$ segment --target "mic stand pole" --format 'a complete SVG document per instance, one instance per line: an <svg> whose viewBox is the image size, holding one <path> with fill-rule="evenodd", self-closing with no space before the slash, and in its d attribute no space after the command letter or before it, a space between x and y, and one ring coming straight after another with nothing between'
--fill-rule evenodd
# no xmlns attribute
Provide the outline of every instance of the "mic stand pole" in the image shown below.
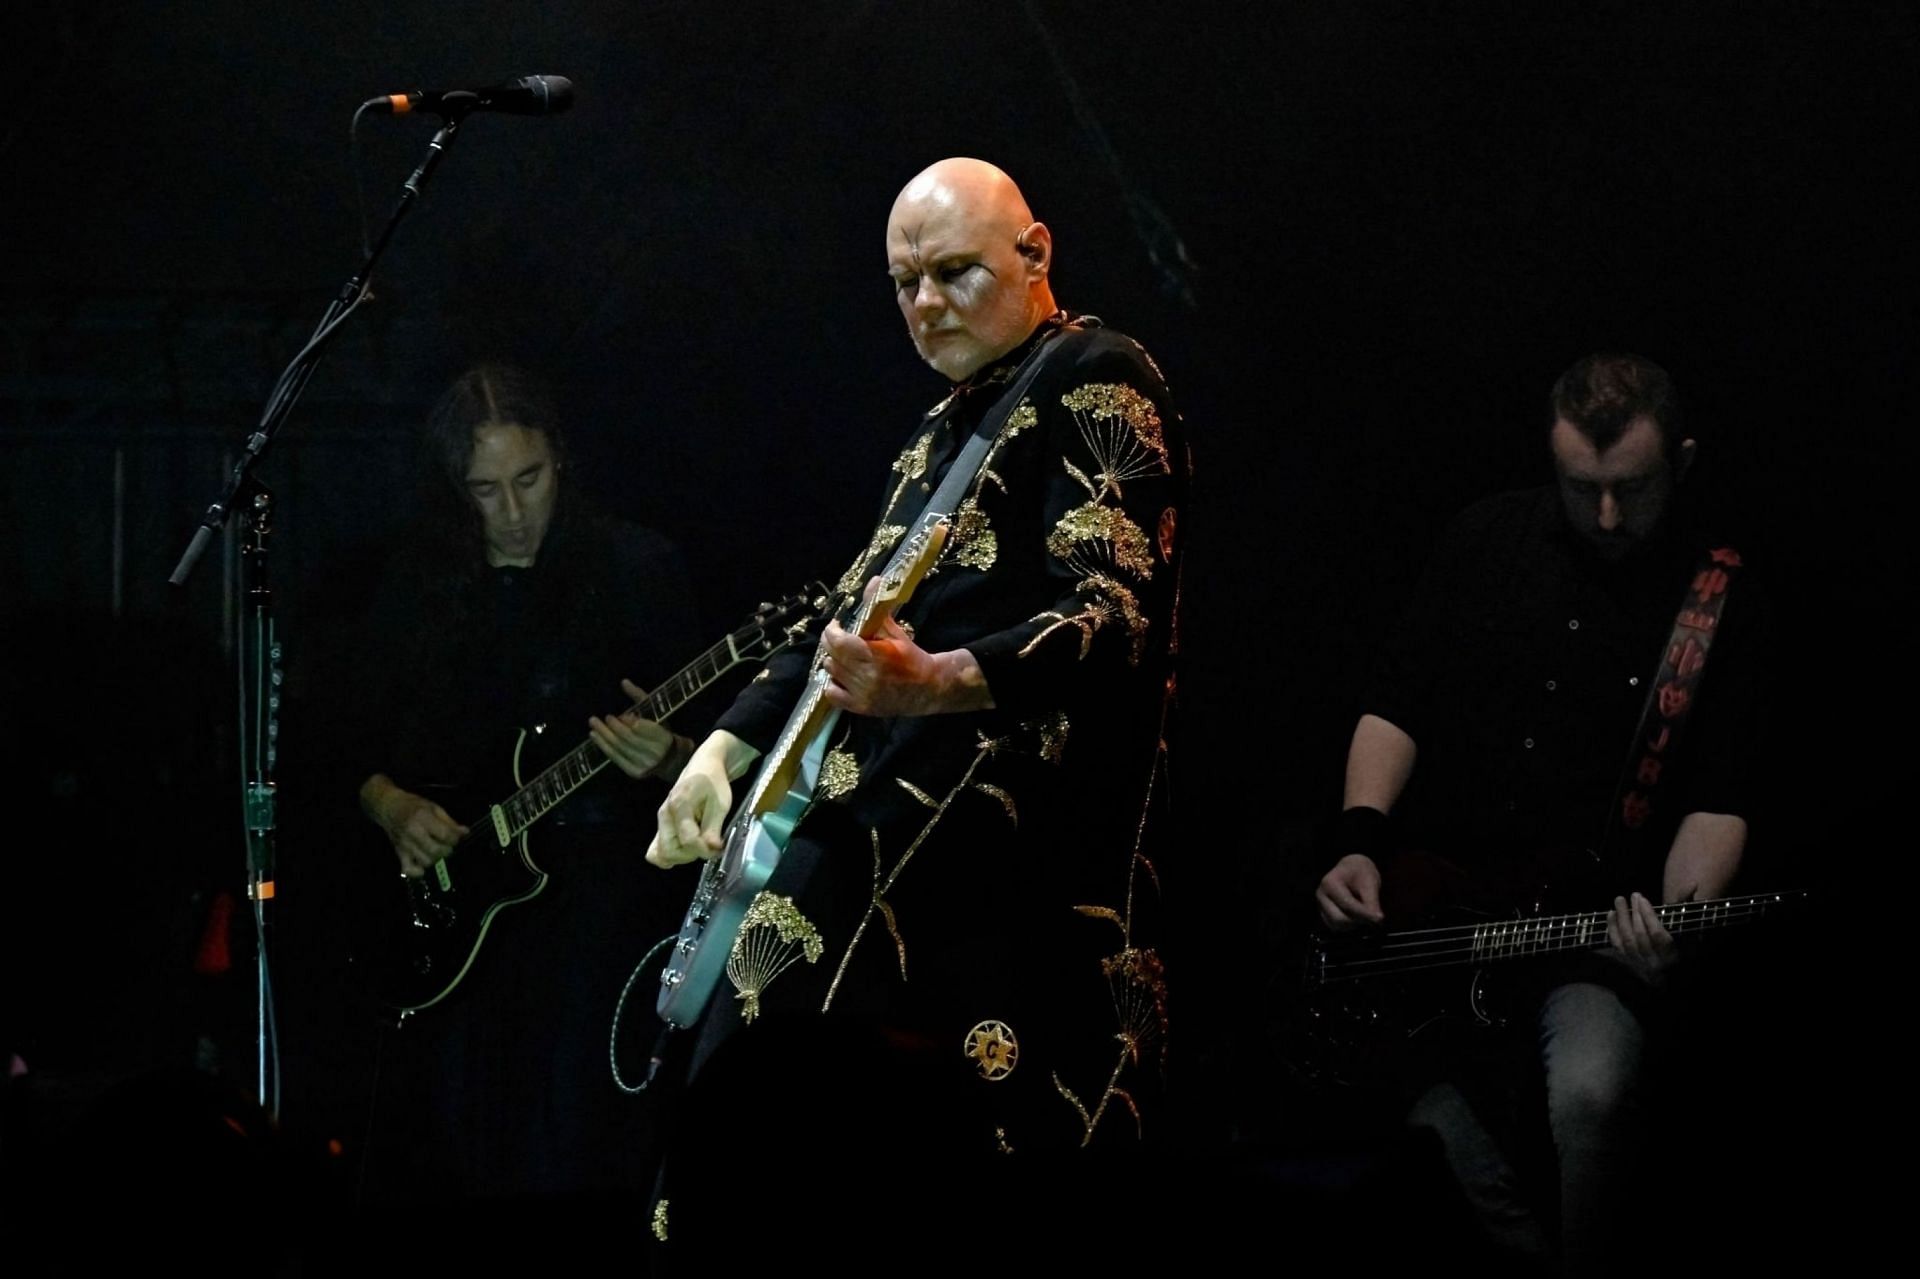
<svg viewBox="0 0 1920 1279"><path fill-rule="evenodd" d="M273 520L272 495L252 472L289 414L345 318L370 297L370 274L466 118L462 109L449 115L430 141L427 154L405 183L395 209L358 269L335 296L309 339L281 374L221 496L208 509L168 581L182 586L232 511L241 509L246 565L238 650L240 710L239 751L245 777L242 796L248 848L248 889L256 935L257 1099L269 1116L278 1119L278 1051L268 959L267 901L274 896L275 779L282 652L271 615L266 546Z"/></svg>

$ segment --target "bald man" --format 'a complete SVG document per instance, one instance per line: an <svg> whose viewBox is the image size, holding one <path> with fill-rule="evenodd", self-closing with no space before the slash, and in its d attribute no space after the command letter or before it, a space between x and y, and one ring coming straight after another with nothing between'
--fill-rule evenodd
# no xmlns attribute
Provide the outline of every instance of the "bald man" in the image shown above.
<svg viewBox="0 0 1920 1279"><path fill-rule="evenodd" d="M951 385L916 421L881 487L877 525L838 583L855 600L896 549L976 432L991 443L964 488L938 562L896 618L867 640L830 621L818 638L776 659L698 748L662 806L648 861L670 867L717 853L738 783L780 734L818 659L831 679L825 698L841 712L813 800L772 876L767 923L749 925L701 1033L693 1089L713 1100L667 1164L674 1227L697 1236L740 1149L776 1140L815 1171L777 1196L793 1229L851 1236L885 1221L984 1220L981 1197L1024 1169L1084 1166L1108 1146L1131 1150L1157 1131L1158 1066L1166 1031L1155 856L1177 590L1177 514L1187 474L1184 434L1157 368L1137 344L1094 319L1060 310L1052 294L1053 238L1005 172L964 157L933 164L901 189L885 225L886 267L915 351ZM919 1172L971 1187L934 1195ZM739 1122L716 1133L715 1108Z"/></svg>

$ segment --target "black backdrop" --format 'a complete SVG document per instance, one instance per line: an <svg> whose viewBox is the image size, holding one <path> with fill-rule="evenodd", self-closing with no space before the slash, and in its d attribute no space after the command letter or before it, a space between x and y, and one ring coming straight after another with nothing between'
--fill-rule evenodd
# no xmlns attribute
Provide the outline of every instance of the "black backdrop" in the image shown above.
<svg viewBox="0 0 1920 1279"><path fill-rule="evenodd" d="M101 1073L227 1042L222 1068L250 1081L248 978L193 973L210 901L241 882L223 555L178 591L164 581L276 374L359 259L349 116L369 95L546 73L571 77L579 103L559 119L472 118L386 259L372 303L333 349L263 470L282 502L273 566L294 660L320 647L405 492L403 435L448 376L475 355L506 355L557 381L601 497L686 547L711 626L841 564L864 535L875 480L910 418L941 389L904 342L881 280L883 215L900 184L934 157L979 154L1009 169L1057 236L1059 297L1140 337L1164 366L1197 442L1178 794L1190 822L1176 942L1197 1140L1286 1142L1254 1034L1276 952L1243 926L1246 899L1277 894L1276 833L1333 805L1365 649L1443 518L1480 494L1545 478L1543 392L1572 358L1602 346L1643 351L1675 373L1704 447L1697 481L1724 503L1784 607L1794 661L1780 710L1779 809L1761 845L1794 878L1874 893L1887 860L1860 850L1889 806L1873 735L1906 719L1888 686L1905 559L1892 510L1910 417L1913 16L1898 5L1471 5L1363 0L1336 5L932 4L333 3L268 6L208 0L170 7L78 3L8 21L12 97L0 133L5 170L0 369L0 569L11 786L44 835L17 849L6 974L15 1034L46 1066ZM333 1136L351 1121L327 986L326 900L324 834L288 829L281 962L290 980L288 1129ZM371 117L359 133L368 215L378 226L432 131L425 120ZM1794 1142L1813 1140L1829 1083L1854 1069L1840 1043L1790 1059L1781 1096Z"/></svg>

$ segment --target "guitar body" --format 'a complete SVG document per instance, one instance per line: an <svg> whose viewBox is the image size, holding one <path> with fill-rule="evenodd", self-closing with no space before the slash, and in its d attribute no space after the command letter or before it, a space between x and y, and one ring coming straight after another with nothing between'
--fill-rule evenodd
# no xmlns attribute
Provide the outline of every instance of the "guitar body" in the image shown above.
<svg viewBox="0 0 1920 1279"><path fill-rule="evenodd" d="M804 754L792 780L768 811L751 813L745 821L730 824L721 854L705 866L674 946L670 964L677 964L678 980L663 983L655 1011L662 1021L682 1030L699 1015L712 991L717 988L731 953L732 940L739 935L748 907L769 881L795 828L810 802L827 736L822 730Z"/></svg>
<svg viewBox="0 0 1920 1279"><path fill-rule="evenodd" d="M655 1012L670 1028L685 1029L698 1018L718 988L749 907L771 877L797 825L811 803L830 731L840 712L823 698L830 681L817 650L804 690L743 801L728 820L721 851L707 863L662 972ZM946 514L930 511L922 515L880 573L881 588L861 603L846 629L865 638L877 632L890 612L904 603L936 561L951 525Z"/></svg>
<svg viewBox="0 0 1920 1279"><path fill-rule="evenodd" d="M386 931L392 951L384 957L377 995L383 1004L402 1014L423 1011L449 996L473 965L492 925L502 911L535 898L545 889L550 876L532 860L529 830L510 835L496 804L473 822L474 834L424 877L404 879L404 895L396 900L404 916ZM474 813L480 805L463 802L442 788L421 789L452 814ZM523 786L522 759L530 733L520 731L512 754L512 780L515 787Z"/></svg>
<svg viewBox="0 0 1920 1279"><path fill-rule="evenodd" d="M534 860L529 829L605 769L607 760L590 738L550 762L529 759L531 745L542 741L543 727L520 731L510 759L514 792L495 804L443 786L417 788L470 829L468 837L421 879L403 877L403 891L389 895L377 906L367 955L371 989L380 1003L403 1017L434 1006L450 995L470 969L501 912L539 896L548 883L548 872ZM662 683L631 712L660 723L728 671L744 663L762 661L786 647L828 602L826 588L816 583L803 592L759 607L752 619Z"/></svg>
<svg viewBox="0 0 1920 1279"><path fill-rule="evenodd" d="M1394 973L1363 980L1316 980L1311 971L1335 952L1347 961L1362 962L1378 950L1317 940L1311 955L1305 989L1279 1028L1281 1058L1296 1075L1311 1082L1354 1088L1397 1088L1434 1071L1440 1064L1488 1049L1495 1033L1520 1023L1544 989L1536 974L1520 974L1493 967L1438 966L1426 970ZM1378 938L1366 940L1381 950L1390 943Z"/></svg>
<svg viewBox="0 0 1920 1279"><path fill-rule="evenodd" d="M1548 990L1606 946L1608 909L1569 911L1555 909L1569 901L1594 903L1593 882L1575 874L1571 892L1555 892L1533 876L1534 867L1490 879L1501 887L1491 891L1450 864L1426 854L1407 854L1395 862L1381 900L1391 928L1310 939L1296 1005L1277 1028L1281 1058L1298 1076L1316 1083L1383 1088L1429 1076L1446 1062L1493 1048L1493 1030L1523 1027ZM1656 908L1668 930L1680 940L1762 920L1805 902L1804 890L1664 905Z"/></svg>

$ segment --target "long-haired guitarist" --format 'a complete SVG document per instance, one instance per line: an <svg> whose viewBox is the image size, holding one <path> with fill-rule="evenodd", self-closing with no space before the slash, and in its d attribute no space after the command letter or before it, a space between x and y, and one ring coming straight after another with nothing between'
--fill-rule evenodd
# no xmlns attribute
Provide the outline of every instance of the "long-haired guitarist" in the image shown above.
<svg viewBox="0 0 1920 1279"><path fill-rule="evenodd" d="M1556 484L1488 499L1464 512L1443 537L1385 655L1350 744L1336 862L1318 883L1320 921L1334 932L1418 927L1437 900L1408 885L1416 866L1394 852L1409 846L1442 853L1461 875L1447 895L1492 915L1611 909L1601 957L1548 972L1517 1012L1514 1042L1491 1062L1455 1063L1413 1104L1412 1123L1437 1135L1487 1234L1504 1252L1579 1274L1613 1268L1645 1237L1629 1227L1633 1194L1646 1177L1646 1013L1676 960L1676 941L1655 910L1659 904L1725 896L1740 871L1756 794L1764 711L1765 616L1735 548L1713 540L1685 482L1696 458L1669 375L1643 356L1601 353L1578 360L1552 387L1548 438ZM1548 1143L1543 1170L1526 1158L1541 1118ZM1549 929L1531 943L1544 950L1567 941ZM1526 1098L1544 1076L1544 1115Z"/></svg>
<svg viewBox="0 0 1920 1279"><path fill-rule="evenodd" d="M369 1198L386 1201L633 1194L649 1185L650 1115L615 1085L608 1067L608 1026L625 978L656 940L673 931L691 880L663 881L638 866L632 851L692 743L661 725L614 711L642 694L624 675L657 680L703 641L680 552L665 536L602 513L577 482L553 395L526 370L489 363L460 373L433 408L422 433L421 508L370 607L359 665L361 807L404 875L470 883L481 859L519 856L494 838L485 806L512 791L516 770L528 778L589 736L613 764L530 831L529 851L551 878L538 895L493 917L470 968L447 998L406 1020L381 1065L367 1181Z"/></svg>
<svg viewBox="0 0 1920 1279"><path fill-rule="evenodd" d="M1153 833L1164 782L1180 505L1188 465L1182 428L1156 366L1131 338L1058 309L1050 286L1054 239L1004 171L976 159L946 159L902 189L886 222L886 272L917 353L950 384L915 423L880 487L877 527L839 582L850 604L814 644L777 656L703 741L662 807L649 861L670 867L722 855L750 767L784 759L795 707L817 687L832 715L809 805L750 911L697 1034L692 1102L679 1110L659 1228L676 1247L730 1241L739 1219L790 1243L794 1232L847 1244L942 1221L987 1238L1023 1203L1056 1229L1074 1217L1076 1177L1103 1147L1136 1150L1166 1130L1158 1096L1169 1009ZM962 481L930 570L895 608L883 566L909 560L924 511L959 470ZM1116 1217L1094 1213L1082 1242L1097 1249ZM956 463L976 435L989 444L978 463Z"/></svg>

